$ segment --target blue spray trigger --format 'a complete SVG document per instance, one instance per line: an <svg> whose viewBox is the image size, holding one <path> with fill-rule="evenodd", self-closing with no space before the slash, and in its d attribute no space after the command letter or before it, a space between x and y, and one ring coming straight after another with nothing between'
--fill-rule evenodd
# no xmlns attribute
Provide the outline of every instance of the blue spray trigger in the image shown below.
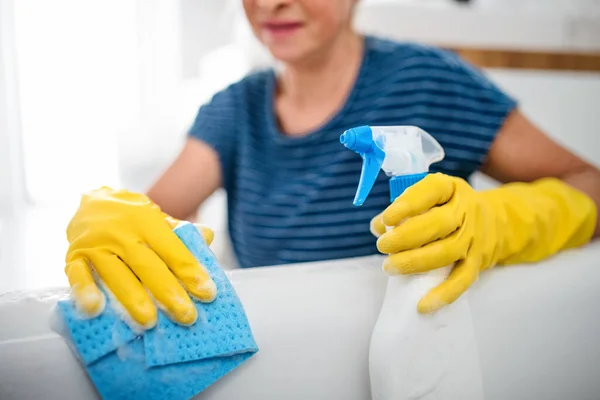
<svg viewBox="0 0 600 400"><path fill-rule="evenodd" d="M353 204L356 206L361 206L368 196L379 174L385 158L385 152L374 142L372 130L369 126L361 126L359 127L347 130L340 136L340 142L347 148L361 155L363 161L361 174L357 190Z"/></svg>

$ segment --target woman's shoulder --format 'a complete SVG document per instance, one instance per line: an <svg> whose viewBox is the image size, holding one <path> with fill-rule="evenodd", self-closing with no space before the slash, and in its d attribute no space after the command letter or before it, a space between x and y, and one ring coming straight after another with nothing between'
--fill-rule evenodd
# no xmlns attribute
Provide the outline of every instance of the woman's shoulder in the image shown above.
<svg viewBox="0 0 600 400"><path fill-rule="evenodd" d="M220 93L225 93L225 92L233 94L237 96L244 94L251 94L249 95L264 93L270 83L273 76L273 70L266 68L251 71L241 78L231 83L224 88Z"/></svg>
<svg viewBox="0 0 600 400"><path fill-rule="evenodd" d="M453 68L461 61L455 54L450 51L430 44L411 41L401 41L375 36L366 36L365 40L368 56L371 60L371 64L376 68L380 70L390 69L397 70L404 68L421 68L425 70L432 68Z"/></svg>
<svg viewBox="0 0 600 400"><path fill-rule="evenodd" d="M382 36L366 35L365 38L365 43L368 50L374 53L390 56L396 56L400 55L409 56L413 55L432 56L438 56L445 51L441 48L428 43L406 40L396 40Z"/></svg>

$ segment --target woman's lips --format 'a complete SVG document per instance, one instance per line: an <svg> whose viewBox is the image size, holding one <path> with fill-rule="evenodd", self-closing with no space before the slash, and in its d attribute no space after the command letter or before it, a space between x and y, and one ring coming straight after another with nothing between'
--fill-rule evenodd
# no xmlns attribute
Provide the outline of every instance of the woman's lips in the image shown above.
<svg viewBox="0 0 600 400"><path fill-rule="evenodd" d="M299 22L269 22L262 25L263 33L267 35L268 38L278 40L287 38L297 32L301 27L302 29L303 24Z"/></svg>

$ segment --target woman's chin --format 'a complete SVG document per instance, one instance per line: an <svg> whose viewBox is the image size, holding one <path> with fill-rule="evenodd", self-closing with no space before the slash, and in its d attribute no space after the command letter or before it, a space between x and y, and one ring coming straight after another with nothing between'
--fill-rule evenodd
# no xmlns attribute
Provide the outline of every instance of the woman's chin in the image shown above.
<svg viewBox="0 0 600 400"><path fill-rule="evenodd" d="M268 50L273 58L282 63L289 64L297 64L301 63L308 58L310 58L310 52L305 47L289 44L284 45L271 45L267 46Z"/></svg>
<svg viewBox="0 0 600 400"><path fill-rule="evenodd" d="M296 64L300 62L303 58L302 53L293 50L287 49L280 49L274 50L270 49L270 53L273 58L282 63L287 64Z"/></svg>

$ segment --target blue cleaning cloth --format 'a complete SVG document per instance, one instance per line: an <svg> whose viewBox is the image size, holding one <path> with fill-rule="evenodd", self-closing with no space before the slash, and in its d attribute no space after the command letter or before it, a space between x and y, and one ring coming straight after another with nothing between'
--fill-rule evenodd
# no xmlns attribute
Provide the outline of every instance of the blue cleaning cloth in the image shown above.
<svg viewBox="0 0 600 400"><path fill-rule="evenodd" d="M177 235L200 263L206 267L217 286L218 294L214 302L206 304L194 301L198 312L198 321L191 327L180 326L170 321L160 311L156 327L140 335L130 329L109 305L98 318L85 320L80 317L71 299L58 302L58 307L70 333L70 338L91 379L104 400L135 399L160 400L186 400L199 393L244 362L258 351L243 307L229 281L201 236L192 224L187 224L174 230Z"/></svg>

